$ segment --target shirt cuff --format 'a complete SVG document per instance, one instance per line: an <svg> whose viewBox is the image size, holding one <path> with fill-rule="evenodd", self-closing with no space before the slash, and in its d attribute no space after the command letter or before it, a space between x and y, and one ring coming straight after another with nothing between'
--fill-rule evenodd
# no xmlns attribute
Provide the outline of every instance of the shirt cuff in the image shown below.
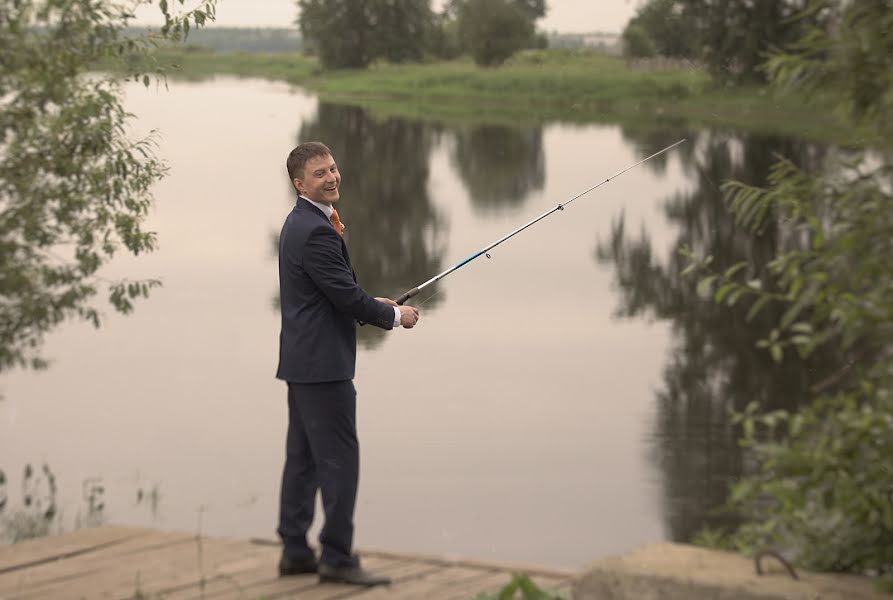
<svg viewBox="0 0 893 600"><path fill-rule="evenodd" d="M394 306L396 307L393 307L394 311L394 327L396 328L401 326L401 313L398 307Z"/></svg>

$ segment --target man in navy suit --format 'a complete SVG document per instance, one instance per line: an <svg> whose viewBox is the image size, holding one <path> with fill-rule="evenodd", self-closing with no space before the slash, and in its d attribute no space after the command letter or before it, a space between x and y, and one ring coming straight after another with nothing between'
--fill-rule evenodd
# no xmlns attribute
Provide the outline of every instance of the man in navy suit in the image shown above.
<svg viewBox="0 0 893 600"><path fill-rule="evenodd" d="M278 531L284 545L279 567L280 576L318 572L321 583L327 581L369 586L389 583L389 579L365 571L352 551L353 519L357 490L359 455L356 427L356 392L352 381L355 371L357 322L388 329L396 327L412 328L420 318L417 308L396 305L391 299L371 297L357 285L335 206L338 201L341 177L330 149L320 142L305 142L292 150L287 160L287 171L299 196L282 229L279 242L279 269L281 312L280 356L277 377L287 382L289 419ZM318 562L305 537L313 519L316 491L320 489L326 518L319 537L321 552Z"/></svg>

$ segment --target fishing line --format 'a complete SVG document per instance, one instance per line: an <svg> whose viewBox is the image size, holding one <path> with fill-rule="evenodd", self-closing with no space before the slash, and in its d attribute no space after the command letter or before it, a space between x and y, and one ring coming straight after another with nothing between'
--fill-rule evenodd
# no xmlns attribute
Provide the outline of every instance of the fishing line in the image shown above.
<svg viewBox="0 0 893 600"><path fill-rule="evenodd" d="M406 292L395 301L400 305L416 295L427 286L436 282L482 255L486 255L490 258L488 251L555 212L560 211L577 199L591 192L615 178L659 155L664 153L687 141L683 139L671 145L614 174L563 203L559 204L536 218L503 237L466 258L453 266L416 287Z"/></svg>

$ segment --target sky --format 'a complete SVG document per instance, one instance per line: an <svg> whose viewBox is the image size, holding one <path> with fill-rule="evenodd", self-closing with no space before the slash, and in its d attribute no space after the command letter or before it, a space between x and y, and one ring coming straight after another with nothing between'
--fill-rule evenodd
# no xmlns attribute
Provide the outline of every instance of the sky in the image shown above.
<svg viewBox="0 0 893 600"><path fill-rule="evenodd" d="M556 31L564 33L603 32L619 33L633 14L639 0L547 0L548 10L546 17L538 21L538 27L546 31ZM262 27L267 26L292 26L296 16L296 0L218 0L216 24L222 26ZM137 13L138 21L146 23L156 21L157 6L142 7ZM434 0L433 4L437 9L443 3L439 0ZM187 1L186 6L194 6L195 2Z"/></svg>

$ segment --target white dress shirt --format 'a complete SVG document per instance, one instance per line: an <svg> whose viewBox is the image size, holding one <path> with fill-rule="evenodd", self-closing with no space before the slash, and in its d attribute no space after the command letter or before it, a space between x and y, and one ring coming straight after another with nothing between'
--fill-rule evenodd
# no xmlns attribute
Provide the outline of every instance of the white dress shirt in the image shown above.
<svg viewBox="0 0 893 600"><path fill-rule="evenodd" d="M314 201L300 194L299 197L307 201L324 213L327 218L331 221L332 214L334 213L334 209L330 204L320 203ZM401 315L399 307L394 306L394 327L401 327Z"/></svg>

